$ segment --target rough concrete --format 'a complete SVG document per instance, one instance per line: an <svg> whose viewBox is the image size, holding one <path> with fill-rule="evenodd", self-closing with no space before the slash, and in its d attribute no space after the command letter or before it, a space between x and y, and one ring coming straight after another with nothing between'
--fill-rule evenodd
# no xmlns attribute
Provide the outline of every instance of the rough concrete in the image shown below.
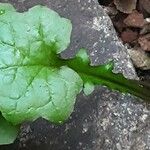
<svg viewBox="0 0 150 150"><path fill-rule="evenodd" d="M122 73L128 78L135 78L137 77L126 49L118 39L115 30L109 17L98 3L97 0L31 0L0 0L0 2L10 2L16 7L18 11L24 11L33 6L38 4L45 5L61 14L61 16L65 17L71 20L73 24L73 28L71 40L71 43L67 50L61 55L64 57L71 57L81 48L85 48L88 50L91 60L91 65L95 65L102 64L106 63L112 60L114 60L115 64L114 68L114 72L118 73Z"/></svg>
<svg viewBox="0 0 150 150"><path fill-rule="evenodd" d="M108 150L150 150L150 105L143 102L132 96L120 94L114 91L111 91L104 87L98 87L90 96L86 96L81 93L77 99L75 110L70 119L65 124L58 126L51 124L44 120L40 119L33 123L27 123L22 126L22 132L14 144L6 146L1 146L0 150L17 150L15 149L24 150L22 149L30 150L34 149L39 150ZM72 42L69 48L63 55L63 57L71 57L74 55L78 48L84 47L88 49L91 60L93 65L101 64L113 59L115 60L115 71L124 73L125 76L129 78L135 78L136 76L134 69L125 49L116 36L115 31L109 18L95 0L23 0L7 0L7 2L11 2L19 11L23 11L37 4L41 4L46 5L60 13L63 16L72 20L73 25ZM6 0L0 0L0 2L6 2Z"/></svg>

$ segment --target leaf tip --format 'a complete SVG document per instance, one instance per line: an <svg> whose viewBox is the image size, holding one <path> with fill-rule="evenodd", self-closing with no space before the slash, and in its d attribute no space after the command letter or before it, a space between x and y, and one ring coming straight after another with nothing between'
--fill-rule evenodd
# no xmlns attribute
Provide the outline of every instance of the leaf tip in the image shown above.
<svg viewBox="0 0 150 150"><path fill-rule="evenodd" d="M114 67L114 63L115 62L111 61L106 64L104 66L107 71L112 71Z"/></svg>
<svg viewBox="0 0 150 150"><path fill-rule="evenodd" d="M83 49L80 49L76 55L76 57L80 58L80 60L81 58L83 62L88 62L89 63L90 62L86 49L82 48Z"/></svg>
<svg viewBox="0 0 150 150"><path fill-rule="evenodd" d="M93 92L95 87L93 83L87 82L84 84L83 92L84 90L84 94L88 96L89 95Z"/></svg>

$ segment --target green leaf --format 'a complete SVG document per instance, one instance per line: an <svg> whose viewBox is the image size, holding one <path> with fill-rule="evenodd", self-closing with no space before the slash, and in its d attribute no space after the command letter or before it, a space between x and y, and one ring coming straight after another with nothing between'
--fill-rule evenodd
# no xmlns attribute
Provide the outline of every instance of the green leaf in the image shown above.
<svg viewBox="0 0 150 150"><path fill-rule="evenodd" d="M0 145L8 144L13 143L17 136L19 130L19 126L14 126L6 121L0 114Z"/></svg>
<svg viewBox="0 0 150 150"><path fill-rule="evenodd" d="M104 85L111 89L117 90L123 93L129 93L136 96L141 98L144 100L150 101L150 84L144 84L143 82L136 80L131 80L127 79L121 74L116 74L112 72L113 68L113 62L110 62L107 64L96 66L90 66L90 61L85 49L80 49L76 56L76 57L71 60L66 60L68 61L61 60L60 64L67 64L67 66L71 68L79 74L83 81L84 85L84 90L85 94L89 94L94 90L93 85Z"/></svg>
<svg viewBox="0 0 150 150"><path fill-rule="evenodd" d="M40 117L42 117L52 122L58 123L63 121L67 119L73 110L74 104L76 99L76 95L81 91L83 84L82 80L78 74L71 69L66 66L57 67L57 63L53 57L57 54L66 49L70 41L70 36L72 27L70 21L66 19L62 18L55 12L45 7L41 6L36 6L32 8L27 12L20 13L13 11L8 11L6 9L4 14L0 15L0 86L0 110L5 119L14 124L14 125L19 124L25 121L30 120L32 121ZM8 4L2 5L1 3L0 7L3 9L7 8L7 5Z"/></svg>

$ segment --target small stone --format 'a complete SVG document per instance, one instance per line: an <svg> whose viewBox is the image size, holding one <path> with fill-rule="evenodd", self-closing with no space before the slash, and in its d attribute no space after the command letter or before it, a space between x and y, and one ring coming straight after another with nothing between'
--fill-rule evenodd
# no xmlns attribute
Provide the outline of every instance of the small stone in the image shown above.
<svg viewBox="0 0 150 150"><path fill-rule="evenodd" d="M141 28L140 34L145 34L150 33L150 22L149 24L145 24L142 29Z"/></svg>
<svg viewBox="0 0 150 150"><path fill-rule="evenodd" d="M141 9L143 9L148 13L150 14L150 0L139 0L139 4Z"/></svg>
<svg viewBox="0 0 150 150"><path fill-rule="evenodd" d="M119 22L113 22L115 27L116 28L118 32L122 32L123 30L126 26L123 22L117 21Z"/></svg>
<svg viewBox="0 0 150 150"><path fill-rule="evenodd" d="M121 38L123 42L128 43L130 43L137 39L138 35L138 33L133 31L129 29L127 29L127 30L122 32L121 34Z"/></svg>
<svg viewBox="0 0 150 150"><path fill-rule="evenodd" d="M128 16L124 21L125 24L130 27L136 27L140 28L144 26L145 21L142 13L141 15L140 13L136 11L132 11L134 12L129 15Z"/></svg>
<svg viewBox="0 0 150 150"><path fill-rule="evenodd" d="M138 41L138 42L143 50L146 51L150 51L150 34L146 34L148 35L145 35L139 38Z"/></svg>
<svg viewBox="0 0 150 150"><path fill-rule="evenodd" d="M136 67L141 69L144 70L149 70L150 68L150 58L144 51L139 48L135 49L128 49L128 52L133 62Z"/></svg>
<svg viewBox="0 0 150 150"><path fill-rule="evenodd" d="M120 13L122 14L120 14L119 12L115 18L112 18L113 24L117 30L117 31L121 32L127 27L125 23L123 22L127 15L125 14Z"/></svg>
<svg viewBox="0 0 150 150"><path fill-rule="evenodd" d="M121 11L121 12L128 13L132 13L132 12L136 7L137 0L114 0L114 4L116 5L117 9Z"/></svg>
<svg viewBox="0 0 150 150"><path fill-rule="evenodd" d="M150 22L150 18L145 18L146 23L149 24Z"/></svg>
<svg viewBox="0 0 150 150"><path fill-rule="evenodd" d="M107 6L103 7L105 12L110 16L113 16L117 15L118 12L116 8L114 7L105 7Z"/></svg>

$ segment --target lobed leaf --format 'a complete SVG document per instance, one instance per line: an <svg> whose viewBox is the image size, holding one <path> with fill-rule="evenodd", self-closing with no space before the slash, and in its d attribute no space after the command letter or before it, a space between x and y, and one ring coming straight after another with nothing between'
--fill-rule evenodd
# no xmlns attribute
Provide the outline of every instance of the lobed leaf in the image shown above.
<svg viewBox="0 0 150 150"><path fill-rule="evenodd" d="M36 6L32 8L27 12L21 13L13 11L7 11L7 8L4 14L0 15L0 86L0 111L5 118L7 120L15 125L23 122L28 120L32 121L40 117L42 117L52 122L61 122L67 119L73 110L74 105L76 96L81 90L83 84L82 80L78 74L71 69L66 66L57 67L57 62L54 62L53 56L64 50L68 45L70 41L71 28L72 28L70 21L66 19L62 18L55 12L45 7L41 6ZM1 9L10 7L10 5L4 4L0 4Z"/></svg>

